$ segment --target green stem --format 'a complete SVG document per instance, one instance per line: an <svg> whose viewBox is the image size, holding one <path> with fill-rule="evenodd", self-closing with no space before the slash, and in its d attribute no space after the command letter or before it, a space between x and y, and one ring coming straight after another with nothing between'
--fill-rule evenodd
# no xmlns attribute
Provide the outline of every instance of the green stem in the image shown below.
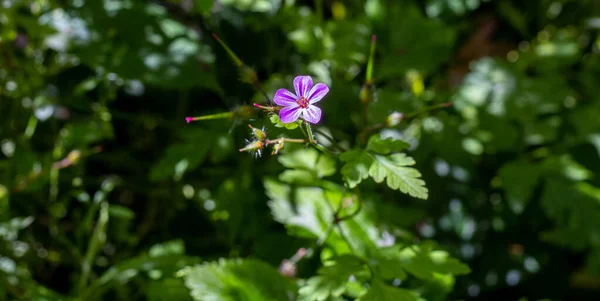
<svg viewBox="0 0 600 301"><path fill-rule="evenodd" d="M265 141L266 145L275 144L280 142L299 143L305 143L308 141L304 139L282 138L284 137L276 139L271 140L267 140Z"/></svg>
<svg viewBox="0 0 600 301"><path fill-rule="evenodd" d="M309 123L305 123L306 127L307 135L308 135L309 143L315 147L318 150L324 153L334 156L336 155L335 153L319 144L314 138L313 133L311 127Z"/></svg>
<svg viewBox="0 0 600 301"><path fill-rule="evenodd" d="M100 210L100 214L92 235L88 244L88 248L83 261L82 266L82 273L80 278L78 282L77 289L78 295L81 295L84 291L87 285L91 273L93 262L97 254L104 244L106 240L106 230L108 222L109 216L108 210L109 206L107 202L102 202Z"/></svg>
<svg viewBox="0 0 600 301"><path fill-rule="evenodd" d="M328 135L322 131L317 129L317 130L314 131L319 134L325 138L329 141L330 141L331 145L338 149L339 151L343 152L348 151L343 147L332 137Z"/></svg>

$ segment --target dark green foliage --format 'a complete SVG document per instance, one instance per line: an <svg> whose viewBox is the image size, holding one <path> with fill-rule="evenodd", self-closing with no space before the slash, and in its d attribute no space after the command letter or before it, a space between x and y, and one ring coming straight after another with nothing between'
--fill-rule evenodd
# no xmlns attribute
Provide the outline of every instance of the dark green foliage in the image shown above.
<svg viewBox="0 0 600 301"><path fill-rule="evenodd" d="M364 1L202 0L114 1L0 0L0 300L302 301L597 300L600 289L600 77L598 2L590 0L434 0ZM297 75L310 75L315 83L325 83L331 90L317 105L324 113L319 123L310 127L302 119L284 125L271 101L278 88L292 89Z"/></svg>

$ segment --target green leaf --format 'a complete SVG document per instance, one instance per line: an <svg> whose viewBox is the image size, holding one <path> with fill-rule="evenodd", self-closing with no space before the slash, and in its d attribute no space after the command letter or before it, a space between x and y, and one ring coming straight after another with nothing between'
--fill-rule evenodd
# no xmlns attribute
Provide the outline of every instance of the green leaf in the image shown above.
<svg viewBox="0 0 600 301"><path fill-rule="evenodd" d="M452 257L445 251L441 250L429 250L429 248L424 248L415 245L403 248L398 245L379 249L377 253L374 257L374 269L381 278L385 280L389 280L395 278L404 279L407 272L421 279L431 279L435 274L454 275L458 275L467 274L471 271L467 265Z"/></svg>
<svg viewBox="0 0 600 301"><path fill-rule="evenodd" d="M166 278L158 281L154 281L149 285L145 288L147 300L152 301L191 301L192 299L189 294L189 290L186 288L181 279L171 278Z"/></svg>
<svg viewBox="0 0 600 301"><path fill-rule="evenodd" d="M361 274L367 274L365 268L364 264L360 258L353 255L346 254L336 258L325 265L318 270L318 276L310 277L305 286L300 288L299 293L302 297L301 300L313 300L317 301L328 300L331 296L338 297L345 293L347 289L347 284L350 280L350 276Z"/></svg>
<svg viewBox="0 0 600 301"><path fill-rule="evenodd" d="M369 289L366 294L357 299L357 301L425 301L424 299L420 298L418 294L409 290L400 288L393 287L386 284L377 278L374 278Z"/></svg>
<svg viewBox="0 0 600 301"><path fill-rule="evenodd" d="M543 233L542 238L561 246L569 248L573 250L581 250L593 246L598 247L600 244L597 237L600 237L600 205L600 188L596 187L584 182L573 184L565 180L551 179L546 180L541 199L541 206L548 216L554 221L555 227L553 230Z"/></svg>
<svg viewBox="0 0 600 301"><path fill-rule="evenodd" d="M403 249L398 253L397 258L406 271L415 276L422 279L428 279L432 277L434 273L458 275L466 274L470 273L470 268L456 259L451 257L446 251L440 250L428 251L418 246L411 246Z"/></svg>
<svg viewBox="0 0 600 301"><path fill-rule="evenodd" d="M194 10L202 14L207 14L212 9L214 2L215 1L207 0L195 0L194 3Z"/></svg>
<svg viewBox="0 0 600 301"><path fill-rule="evenodd" d="M353 188L357 186L361 182L365 179L369 177L369 169L372 165L373 161L372 157L365 152L360 150L351 150L340 155L340 160L347 163L342 166L341 173L348 187Z"/></svg>
<svg viewBox="0 0 600 301"><path fill-rule="evenodd" d="M178 254L174 255L155 256L143 255L131 258L111 267L88 287L82 294L84 300L91 296L98 295L107 290L116 286L123 285L127 283L136 277L140 276L144 276L157 271L164 276L174 276L175 272L187 266L200 262L199 258L191 257Z"/></svg>
<svg viewBox="0 0 600 301"><path fill-rule="evenodd" d="M178 182L181 179L186 171L194 169L198 166L205 160L212 145L213 139L216 137L205 130L196 128L183 131L182 136L186 138L183 142L171 144L166 150L164 154L161 158L152 168L150 174L150 180L155 181L163 180L171 177Z"/></svg>
<svg viewBox="0 0 600 301"><path fill-rule="evenodd" d="M129 220L134 218L136 216L135 215L134 211L126 207L118 205L112 204L109 207L109 215L112 217L127 219Z"/></svg>
<svg viewBox="0 0 600 301"><path fill-rule="evenodd" d="M399 246L392 246L390 247L386 247L379 249L377 253L374 256L374 261L373 268L379 276L384 280L401 279L405 279L407 275L405 271L402 262L398 260L399 250Z"/></svg>
<svg viewBox="0 0 600 301"><path fill-rule="evenodd" d="M540 174L539 168L535 165L528 162L520 161L515 161L503 165L498 172L499 177L502 179L502 184L505 190L508 201L512 209L517 213L521 213L528 202L539 180Z"/></svg>
<svg viewBox="0 0 600 301"><path fill-rule="evenodd" d="M381 62L375 69L380 79L396 76L405 76L405 72L410 69L415 69L421 72L430 72L436 69L441 64L450 59L456 35L456 29L434 19L430 19L424 16L418 6L404 4L393 7L390 13L389 28L393 29L388 32L389 36L382 38L389 43L387 48L381 49L386 52ZM424 35L429 38L423 39Z"/></svg>
<svg viewBox="0 0 600 301"><path fill-rule="evenodd" d="M190 289L190 293L193 299L199 301L210 301L214 300L227 301L275 301L288 300L290 295L295 289L293 283L282 277L275 268L261 261L250 259L233 259L229 260L223 260L185 268L179 272L184 277L185 285Z"/></svg>
<svg viewBox="0 0 600 301"><path fill-rule="evenodd" d="M270 117L270 121L272 122L275 127L282 128L287 128L285 129L291 130L295 129L300 125L301 121L298 121L290 123L285 123L281 122L279 115L275 114L272 114Z"/></svg>
<svg viewBox="0 0 600 301"><path fill-rule="evenodd" d="M308 185L315 184L313 183L317 180L313 173L309 171L303 170L286 170L280 174L278 178L281 181L289 184Z"/></svg>
<svg viewBox="0 0 600 301"><path fill-rule="evenodd" d="M397 189L414 197L423 199L427 199L428 195L428 190L425 186L425 182L420 179L421 175L419 171L413 168L407 167L415 164L415 161L410 157L402 153L398 153L387 156L375 155L372 157L375 159L369 169L369 175L378 183L380 183L387 178L386 184L393 189Z"/></svg>
<svg viewBox="0 0 600 301"><path fill-rule="evenodd" d="M275 220L285 225L291 235L313 239L318 239L324 237L333 221L334 210L340 206L340 202L356 197L330 186L327 190L317 187L298 187L277 182L269 178L265 182L266 192L270 199L268 205ZM377 249L377 242L381 236L380 231L375 224L374 212L366 200L362 200L363 204L360 213L352 218L341 223L327 237L325 243L329 246L338 254L348 253L352 251L357 255L363 256ZM339 232L340 227L347 239L342 238Z"/></svg>
<svg viewBox="0 0 600 301"><path fill-rule="evenodd" d="M286 167L309 171L313 173L316 177L321 178L335 174L336 170L335 166L335 162L331 157L321 154L316 150L312 148L308 148L306 149L299 149L292 152L283 154L278 157L279 162Z"/></svg>
<svg viewBox="0 0 600 301"><path fill-rule="evenodd" d="M402 151L410 147L410 144L404 141L400 140L396 140L392 138L388 138L382 139L381 134L370 136L367 147L367 150L378 154L385 155Z"/></svg>

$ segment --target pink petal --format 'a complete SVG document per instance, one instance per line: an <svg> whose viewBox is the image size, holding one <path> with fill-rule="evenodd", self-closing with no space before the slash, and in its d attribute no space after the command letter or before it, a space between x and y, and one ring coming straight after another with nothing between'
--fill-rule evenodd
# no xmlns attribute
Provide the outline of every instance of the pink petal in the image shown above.
<svg viewBox="0 0 600 301"><path fill-rule="evenodd" d="M329 89L325 84L319 83L318 83L311 89L309 93L307 98L308 98L310 103L313 104L320 101L329 91Z"/></svg>
<svg viewBox="0 0 600 301"><path fill-rule="evenodd" d="M315 106L311 105L309 105L307 109L304 112L303 116L306 121L310 123L315 124L319 122L321 118L322 113L321 109Z"/></svg>
<svg viewBox="0 0 600 301"><path fill-rule="evenodd" d="M283 123L290 123L296 121L299 117L302 110L299 106L289 106L281 109L279 113L280 119Z"/></svg>
<svg viewBox="0 0 600 301"><path fill-rule="evenodd" d="M293 82L296 93L296 95L303 97L307 97L308 93L312 86L312 78L309 76L297 76L294 80Z"/></svg>
<svg viewBox="0 0 600 301"><path fill-rule="evenodd" d="M299 98L291 92L286 89L281 89L277 90L274 96L273 101L278 105L282 106L286 106L297 105L295 101Z"/></svg>

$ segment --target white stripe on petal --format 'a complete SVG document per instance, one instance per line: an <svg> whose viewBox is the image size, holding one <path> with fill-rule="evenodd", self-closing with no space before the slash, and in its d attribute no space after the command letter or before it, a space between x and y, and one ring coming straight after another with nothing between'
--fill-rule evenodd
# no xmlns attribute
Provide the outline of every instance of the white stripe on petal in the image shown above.
<svg viewBox="0 0 600 301"><path fill-rule="evenodd" d="M309 93L307 98L308 98L310 103L313 104L320 101L329 91L329 89L326 85L322 83L318 83L311 89Z"/></svg>
<svg viewBox="0 0 600 301"><path fill-rule="evenodd" d="M293 82L295 90L297 95L301 97L307 97L310 90L313 84L312 79L310 76L297 76L294 80Z"/></svg>
<svg viewBox="0 0 600 301"><path fill-rule="evenodd" d="M315 124L319 122L321 118L322 113L321 109L315 106L311 105L309 105L307 109L304 111L303 116L306 121L310 123Z"/></svg>
<svg viewBox="0 0 600 301"><path fill-rule="evenodd" d="M273 100L277 105L284 106L290 106L296 104L296 100L299 98L291 92L286 89L280 89L278 90L277 90L274 96Z"/></svg>

